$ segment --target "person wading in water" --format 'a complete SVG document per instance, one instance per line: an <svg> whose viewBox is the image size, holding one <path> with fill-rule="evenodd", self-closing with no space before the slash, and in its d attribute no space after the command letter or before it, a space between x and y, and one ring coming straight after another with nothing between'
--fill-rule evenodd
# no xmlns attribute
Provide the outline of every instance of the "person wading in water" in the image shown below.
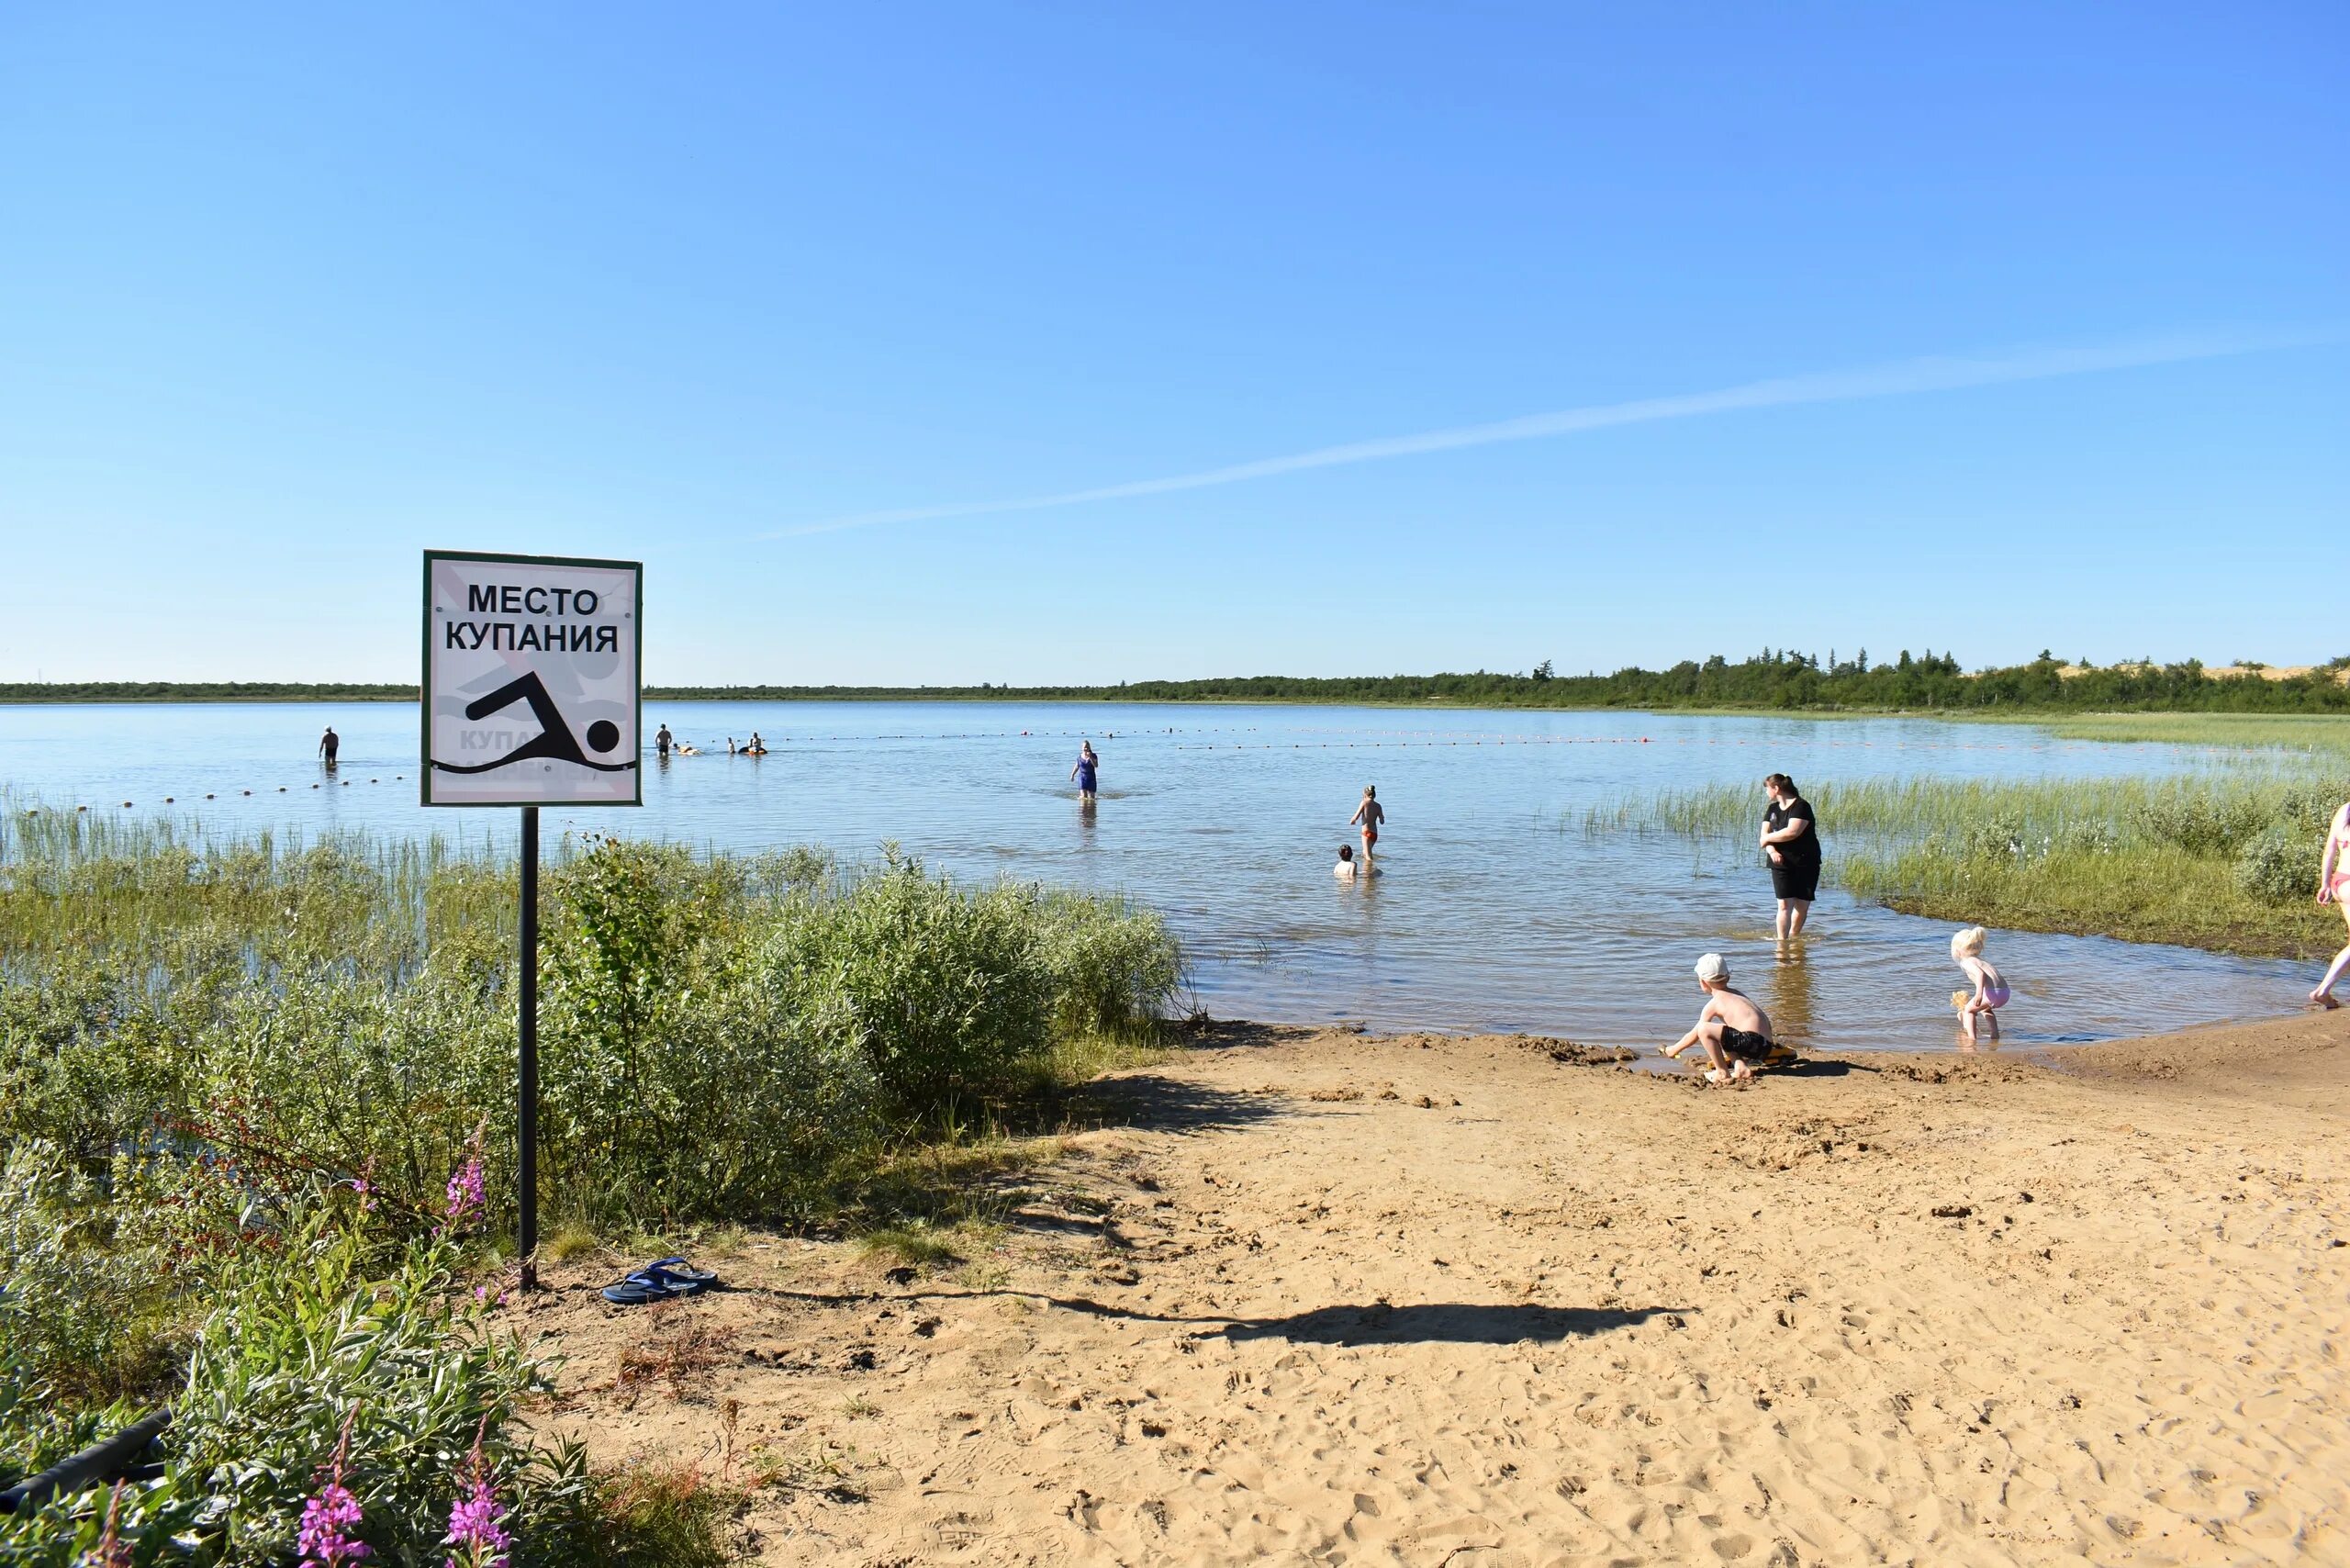
<svg viewBox="0 0 2350 1568"><path fill-rule="evenodd" d="M1374 858L1374 850L1385 812L1376 799L1375 787L1367 785L1360 803L1349 822L1349 825L1360 824L1364 867L1367 871Z"/></svg>
<svg viewBox="0 0 2350 1568"><path fill-rule="evenodd" d="M1775 934L1782 942L1802 934L1816 892L1823 861L1813 808L1800 797L1792 779L1782 772L1768 776L1763 784L1769 800L1760 841L1768 857L1776 902Z"/></svg>

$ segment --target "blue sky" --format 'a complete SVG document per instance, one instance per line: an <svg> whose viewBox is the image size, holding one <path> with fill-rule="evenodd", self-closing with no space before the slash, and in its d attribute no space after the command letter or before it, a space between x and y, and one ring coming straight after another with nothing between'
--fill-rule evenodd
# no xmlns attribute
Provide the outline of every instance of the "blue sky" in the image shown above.
<svg viewBox="0 0 2350 1568"><path fill-rule="evenodd" d="M1663 7L1336 6L526 6L15 8L0 37L0 678L413 678L419 550L434 545L644 559L648 678L659 681L994 681L1620 665L1762 648L1953 648L1975 666L2036 654L2311 661L2350 652L2334 577L2350 483L2350 12L2336 5ZM1897 386L1932 355L2033 364L2051 353L2154 361L2065 375L1728 409L1037 509L963 510L1496 421L1839 372Z"/></svg>

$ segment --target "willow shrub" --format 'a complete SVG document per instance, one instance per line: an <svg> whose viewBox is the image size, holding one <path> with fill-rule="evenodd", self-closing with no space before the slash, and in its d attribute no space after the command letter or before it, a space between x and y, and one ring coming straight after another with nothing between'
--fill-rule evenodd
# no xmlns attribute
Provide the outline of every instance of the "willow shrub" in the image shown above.
<svg viewBox="0 0 2350 1568"><path fill-rule="evenodd" d="M1005 884L976 892L925 875L918 862L893 857L884 868L822 896L795 898L785 904L751 965L768 1004L804 1021L816 1035L865 1063L886 1114L920 1121L950 1110L964 1100L988 1097L1011 1081L1017 1066L1048 1050L1056 994L1044 941L1043 897L1033 890Z"/></svg>
<svg viewBox="0 0 2350 1568"><path fill-rule="evenodd" d="M565 1203L589 1215L679 1217L776 1215L800 1206L840 1168L890 1138L951 1123L1020 1086L1059 1038L1097 1034L1133 1037L1153 1027L1181 980L1181 953L1161 921L1122 902L1013 884L965 889L891 850L881 866L845 876L817 856L704 860L673 846L602 840L565 867L551 887L543 1029L547 1167Z"/></svg>
<svg viewBox="0 0 2350 1568"><path fill-rule="evenodd" d="M561 846L541 892L542 1202L551 1215L611 1223L796 1216L886 1140L967 1117L970 1106L1021 1089L1058 1042L1147 1031L1176 989L1181 958L1162 923L1121 902L1008 884L966 889L893 854L882 866L844 874L822 853L704 857L677 846L597 839ZM479 1133L495 1194L512 1193L515 980L509 925L500 930L496 867L326 845L283 854L161 844L108 847L104 864L62 857L0 868L0 1135L47 1139L93 1175L123 1150L212 1151L283 1186L302 1176L368 1179L388 1219L420 1225L460 1152Z"/></svg>

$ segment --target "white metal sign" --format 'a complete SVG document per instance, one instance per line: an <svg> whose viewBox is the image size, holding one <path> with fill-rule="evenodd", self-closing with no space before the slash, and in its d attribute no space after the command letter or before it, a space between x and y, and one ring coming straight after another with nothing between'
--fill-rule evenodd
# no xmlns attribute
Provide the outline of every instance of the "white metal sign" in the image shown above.
<svg viewBox="0 0 2350 1568"><path fill-rule="evenodd" d="M640 649L641 563L433 551L425 553L421 799L427 806L642 805Z"/></svg>

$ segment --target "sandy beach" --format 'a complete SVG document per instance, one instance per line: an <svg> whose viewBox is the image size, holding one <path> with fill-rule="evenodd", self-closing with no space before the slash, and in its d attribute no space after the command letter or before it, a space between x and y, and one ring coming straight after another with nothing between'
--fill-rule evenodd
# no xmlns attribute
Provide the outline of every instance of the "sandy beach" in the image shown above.
<svg viewBox="0 0 2350 1568"><path fill-rule="evenodd" d="M1555 1041L1213 1026L1161 1062L1101 1084L1104 1125L1064 1137L1002 1186L1002 1222L961 1262L912 1272L851 1243L754 1234L715 1261L733 1289L651 1309L610 1308L596 1294L614 1260L583 1260L548 1271L555 1289L509 1311L569 1356L547 1425L583 1436L599 1457L662 1456L718 1477L784 1471L755 1493L742 1526L757 1562L830 1564L1093 1563L2218 1563L2350 1562L2350 1018L2335 1014L2209 1030L2034 1057L1835 1056L1733 1092L1631 1070Z"/></svg>

